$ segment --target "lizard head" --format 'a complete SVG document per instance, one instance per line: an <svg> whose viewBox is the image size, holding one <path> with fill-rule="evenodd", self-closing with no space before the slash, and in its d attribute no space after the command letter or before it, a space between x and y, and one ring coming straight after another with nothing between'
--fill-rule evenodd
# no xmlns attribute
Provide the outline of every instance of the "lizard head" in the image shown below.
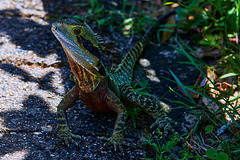
<svg viewBox="0 0 240 160"><path fill-rule="evenodd" d="M78 84L81 90L88 93L94 90L105 76L106 76L106 72L105 68L101 59L102 55L102 48L99 39L90 28L89 26L81 22L77 19L73 18L63 19L59 20L52 24L52 31L61 44L68 58L69 63L72 71L76 78L77 78Z"/></svg>
<svg viewBox="0 0 240 160"><path fill-rule="evenodd" d="M103 65L101 61L102 53L102 48L100 43L101 43L89 26L81 22L77 19L73 18L65 18L67 19L63 19L59 20L52 24L52 31L53 33L61 44L67 56L72 70L76 77L78 78L78 75L75 75L79 72L76 70L80 67L85 70L91 74L96 76L99 75L105 75L105 71Z"/></svg>

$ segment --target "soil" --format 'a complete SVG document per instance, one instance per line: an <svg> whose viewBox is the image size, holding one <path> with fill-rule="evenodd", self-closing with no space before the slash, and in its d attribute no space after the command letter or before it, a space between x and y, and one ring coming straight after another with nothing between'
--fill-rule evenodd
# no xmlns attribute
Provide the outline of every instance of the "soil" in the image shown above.
<svg viewBox="0 0 240 160"><path fill-rule="evenodd" d="M73 4L80 3L76 0L55 1L53 0L26 0L22 1L18 0L1 0L0 5L0 118L0 159L106 159L141 159L153 156L151 148L139 140L143 138L148 124L144 124L141 129L134 129L130 119L125 132L126 141L137 145L124 146L125 157L118 151L114 153L113 146L103 147L105 142L98 137L104 136L111 136L116 118L116 113L97 113L88 109L82 102L78 101L73 107L68 110L69 125L73 133L81 135L82 139L77 141L79 145L78 147L71 144L69 148L62 144L58 147L54 146L57 141L56 132L56 108L63 97L75 84L69 79L71 71L65 54L59 43L51 32L51 17L66 15L83 15L87 13L87 10ZM146 79L150 79L148 86L152 88L148 91L159 97L173 108L178 108L180 104L172 103L172 101L183 100L172 92L169 91L169 87L173 88L178 91L176 84L163 78L164 77L174 80L169 70L170 69L180 78L183 83L188 85L193 84L198 74L197 70L192 66L178 62L187 60L184 56L176 51L172 46L177 44L168 42L160 46L150 43L146 48L134 72L134 82L139 82ZM105 42L113 42L114 46L125 52L119 53L109 53L106 57L109 63L123 56L132 45L127 45L130 40L121 34L121 33L106 29L100 31L94 23L89 25L97 32L100 33ZM169 116L174 120L181 123L185 123L185 110L179 109L173 109ZM138 126L145 122L140 120ZM111 4L105 2L105 6Z"/></svg>

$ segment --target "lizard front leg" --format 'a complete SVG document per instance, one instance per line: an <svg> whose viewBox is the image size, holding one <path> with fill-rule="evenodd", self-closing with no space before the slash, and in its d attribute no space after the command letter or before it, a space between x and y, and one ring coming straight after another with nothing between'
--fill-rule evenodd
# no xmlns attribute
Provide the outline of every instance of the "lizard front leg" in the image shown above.
<svg viewBox="0 0 240 160"><path fill-rule="evenodd" d="M125 124L127 117L127 112L122 102L121 101L113 92L109 91L107 95L105 97L105 101L108 106L114 111L117 112L118 115L115 124L112 136L109 138L102 138L105 140L110 141L104 144L105 146L112 145L114 146L114 150L116 151L118 147L123 154L123 150L122 145L130 145L124 141L124 137L123 132L124 131L126 127Z"/></svg>
<svg viewBox="0 0 240 160"><path fill-rule="evenodd" d="M76 141L72 138L82 138L79 136L71 133L68 125L67 118L66 110L73 106L73 105L76 101L79 96L79 93L77 89L77 85L75 85L64 97L57 107L57 125L58 131L57 135L60 139L58 143L61 143L63 140L68 147L69 147L69 141L74 144L77 145L78 145Z"/></svg>

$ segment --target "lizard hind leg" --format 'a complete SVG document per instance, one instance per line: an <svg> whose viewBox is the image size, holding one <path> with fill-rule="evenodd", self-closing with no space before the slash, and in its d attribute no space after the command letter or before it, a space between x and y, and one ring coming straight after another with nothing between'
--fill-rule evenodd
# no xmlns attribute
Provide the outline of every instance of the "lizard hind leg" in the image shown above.
<svg viewBox="0 0 240 160"><path fill-rule="evenodd" d="M152 96L143 95L136 93L132 87L129 85L125 84L121 86L120 85L121 94L122 92L121 96L125 99L138 106L153 117L156 121L152 124L150 128L153 128L157 127L156 131L160 131L163 129L164 131L164 135L167 136L169 131L178 135L179 135L174 129L172 126L175 126L175 122L166 114L169 112L169 106L163 102L159 101L156 97Z"/></svg>
<svg viewBox="0 0 240 160"><path fill-rule="evenodd" d="M151 96L139 94L130 86L132 85L125 84L120 86L121 93L121 97L128 100L129 101L134 104L138 106L144 110L154 118L156 119L158 117L162 115L164 115L169 112L170 108L168 105L163 102L158 100L155 96Z"/></svg>
<svg viewBox="0 0 240 160"><path fill-rule="evenodd" d="M122 154L124 154L122 146L123 145L129 146L130 144L124 140L124 136L123 133L126 127L125 124L127 117L127 112L125 108L125 107L121 101L113 92L109 91L106 97L105 96L105 101L108 106L118 114L116 122L114 128L112 136L110 138L104 137L100 138L107 141L109 141L103 145L106 146L113 145L115 151L116 151L118 147Z"/></svg>

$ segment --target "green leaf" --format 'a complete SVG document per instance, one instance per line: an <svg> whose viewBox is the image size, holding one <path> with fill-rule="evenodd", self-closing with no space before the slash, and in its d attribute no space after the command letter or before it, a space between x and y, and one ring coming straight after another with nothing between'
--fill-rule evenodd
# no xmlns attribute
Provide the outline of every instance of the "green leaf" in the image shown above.
<svg viewBox="0 0 240 160"><path fill-rule="evenodd" d="M97 20L97 21L99 29L100 28L105 25L108 20L109 19L105 19L104 18Z"/></svg>
<svg viewBox="0 0 240 160"><path fill-rule="evenodd" d="M136 128L136 120L133 116L133 120L132 118L133 122L133 127Z"/></svg>
<svg viewBox="0 0 240 160"><path fill-rule="evenodd" d="M187 96L193 103L195 102L188 92L187 92L186 88L181 82L178 78L171 70L170 68L169 70L177 83L179 86Z"/></svg>
<svg viewBox="0 0 240 160"><path fill-rule="evenodd" d="M212 126L214 125L209 125L205 127L205 131L207 134L212 132L214 127Z"/></svg>
<svg viewBox="0 0 240 160"><path fill-rule="evenodd" d="M228 160L229 159L228 155L224 152L221 152L217 154L216 159L217 160Z"/></svg>
<svg viewBox="0 0 240 160"><path fill-rule="evenodd" d="M75 15L72 17L82 20L84 20L85 17L83 16Z"/></svg>
<svg viewBox="0 0 240 160"><path fill-rule="evenodd" d="M147 79L142 81L136 84L140 85L143 89L145 89L149 81L149 79Z"/></svg>
<svg viewBox="0 0 240 160"><path fill-rule="evenodd" d="M206 155L211 159L215 159L217 154L217 151L213 149L209 149L206 151Z"/></svg>
<svg viewBox="0 0 240 160"><path fill-rule="evenodd" d="M87 3L74 3L73 6L78 7L85 7L90 5Z"/></svg>
<svg viewBox="0 0 240 160"><path fill-rule="evenodd" d="M164 6L168 5L177 4L176 2L168 2L164 3Z"/></svg>
<svg viewBox="0 0 240 160"><path fill-rule="evenodd" d="M225 74L219 78L221 79L233 76L236 76L240 74L237 73L229 73Z"/></svg>
<svg viewBox="0 0 240 160"><path fill-rule="evenodd" d="M126 19L124 20L124 24L131 23L133 22L133 19L131 18Z"/></svg>
<svg viewBox="0 0 240 160"><path fill-rule="evenodd" d="M152 143L152 144L156 150L159 150L159 148L157 144L156 143Z"/></svg>

